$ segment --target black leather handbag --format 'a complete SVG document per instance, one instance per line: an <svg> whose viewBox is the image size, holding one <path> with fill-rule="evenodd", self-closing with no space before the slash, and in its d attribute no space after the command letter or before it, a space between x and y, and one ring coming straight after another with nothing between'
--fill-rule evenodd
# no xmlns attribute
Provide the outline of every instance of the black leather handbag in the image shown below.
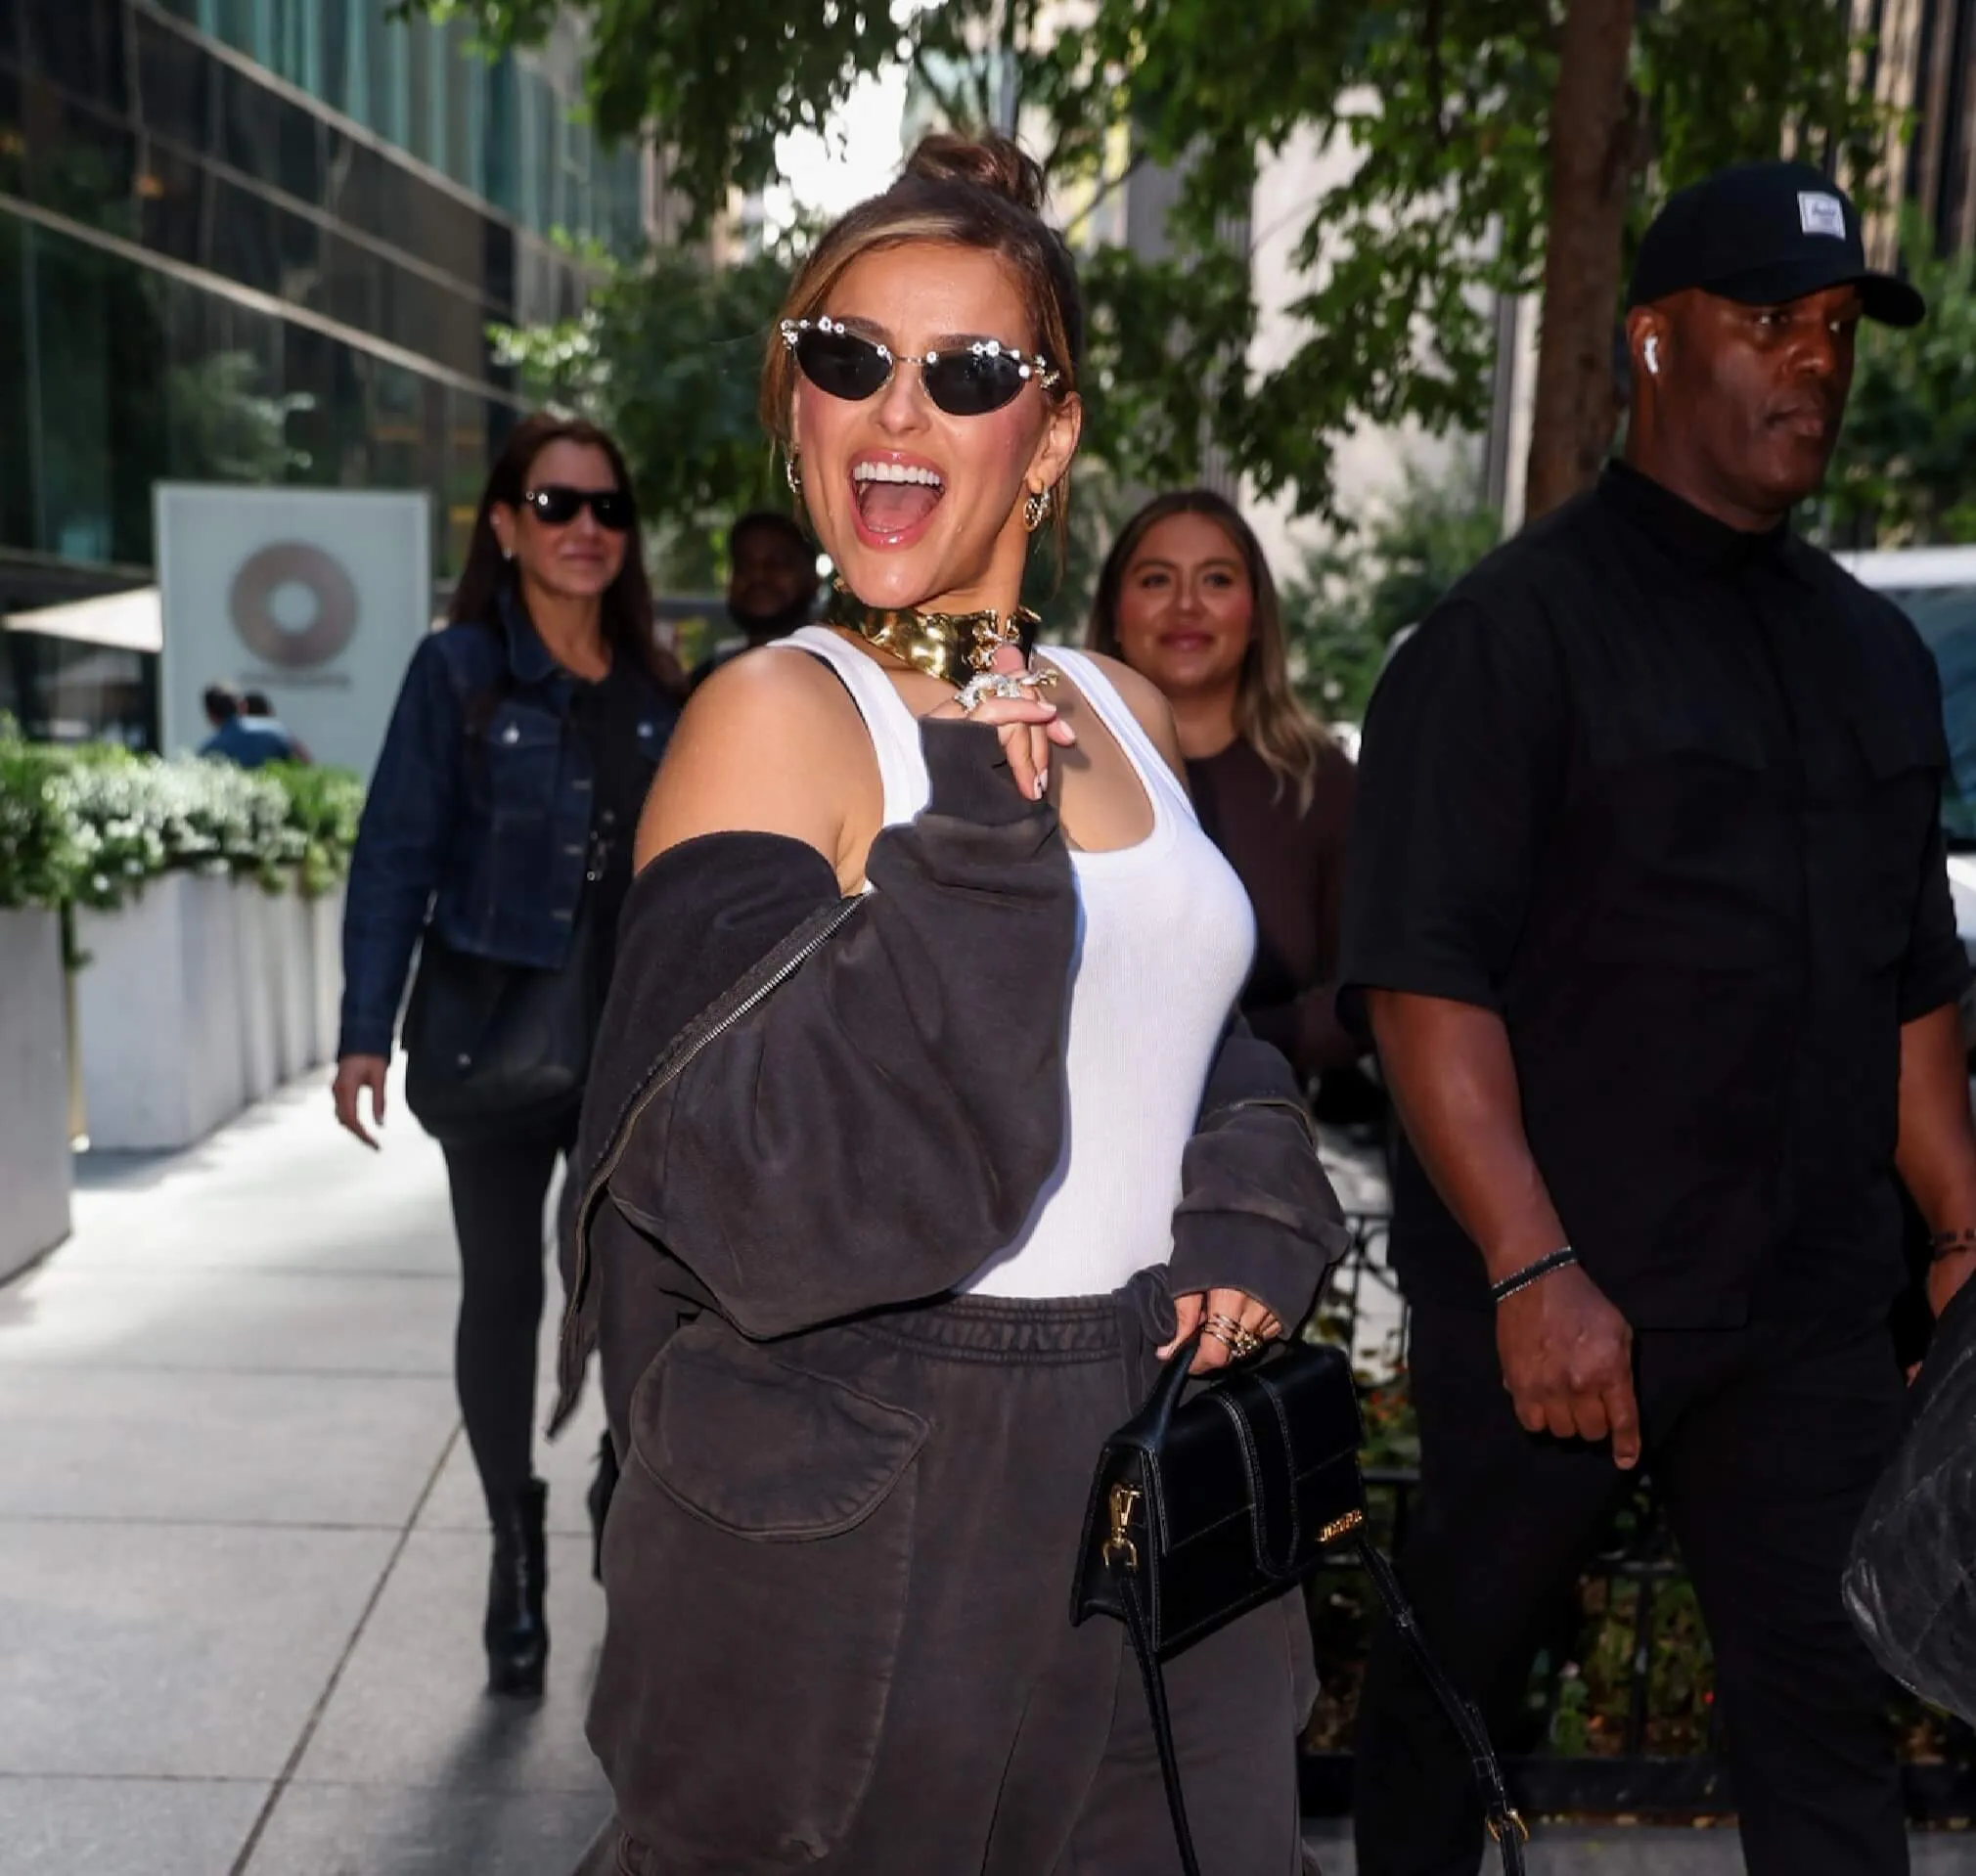
<svg viewBox="0 0 1976 1876"><path fill-rule="evenodd" d="M466 954L445 945L427 928L401 1037L407 1055L406 1103L425 1130L442 1143L468 1144L556 1130L575 1119L587 1076L603 994L586 889L576 911L565 964L561 970L535 969Z"/></svg>
<svg viewBox="0 0 1976 1876"><path fill-rule="evenodd" d="M1199 1876L1174 1752L1160 1663L1224 1624L1291 1588L1319 1565L1327 1547L1351 1539L1407 1646L1470 1752L1489 1831L1499 1848L1505 1876L1521 1876L1526 1829L1508 1802L1498 1763L1479 1714L1441 1672L1388 1561L1366 1537L1366 1496L1358 1461L1363 1427L1349 1359L1338 1348L1288 1343L1256 1365L1226 1369L1183 1400L1197 1336L1177 1350L1141 1411L1107 1441L1100 1461L1082 1538L1072 1602L1073 1623L1100 1613L1124 1621L1145 1680L1166 1792L1186 1876Z"/></svg>
<svg viewBox="0 0 1976 1876"><path fill-rule="evenodd" d="M1976 1724L1976 1281L1969 1282L1951 1300L1939 1319L1923 1364L1908 1393L1905 1429L1900 1446L1872 1493L1857 1530L1841 1586L1850 1616L1874 1657L1890 1675L1927 1701Z"/></svg>

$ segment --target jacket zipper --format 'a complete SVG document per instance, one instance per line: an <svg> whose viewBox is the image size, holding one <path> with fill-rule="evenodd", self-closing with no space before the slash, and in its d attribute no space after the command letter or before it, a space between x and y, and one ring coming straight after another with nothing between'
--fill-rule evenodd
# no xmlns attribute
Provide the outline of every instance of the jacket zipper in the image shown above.
<svg viewBox="0 0 1976 1876"><path fill-rule="evenodd" d="M576 1236L574 1267L559 1341L559 1399L550 1431L559 1429L574 1402L574 1376L569 1371L569 1358L590 1277L590 1223L597 1201L626 1152L632 1132L647 1108L709 1047L787 980L847 922L866 902L864 895L848 898L831 910L825 922L696 1038L685 1043L676 1060L666 1063L628 1107L614 1131L611 1146L580 1195L572 1226Z"/></svg>

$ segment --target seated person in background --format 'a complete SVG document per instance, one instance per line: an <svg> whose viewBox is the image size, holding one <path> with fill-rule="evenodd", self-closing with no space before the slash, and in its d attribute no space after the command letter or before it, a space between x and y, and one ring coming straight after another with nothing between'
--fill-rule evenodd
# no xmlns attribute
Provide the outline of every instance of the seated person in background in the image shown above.
<svg viewBox="0 0 1976 1876"><path fill-rule="evenodd" d="M202 695L202 704L213 733L199 746L198 755L228 762L251 771L270 761L285 759L290 749L285 734L269 735L263 727L245 718L241 694L223 683L209 684Z"/></svg>
<svg viewBox="0 0 1976 1876"><path fill-rule="evenodd" d="M280 745L279 753L270 759L306 763L312 760L303 744L276 716L271 701L263 692L250 691L244 693L240 702L240 720L248 731L272 739Z"/></svg>
<svg viewBox="0 0 1976 1876"><path fill-rule="evenodd" d="M1203 828L1235 868L1252 901L1259 927L1258 949L1240 1005L1254 1032L1285 1053L1305 1085L1323 1079L1321 1111L1340 1119L1361 1119L1377 1098L1356 1067L1359 1046L1338 1022L1334 1005L1344 851L1355 788L1355 768L1290 688L1276 588L1258 540L1234 506L1207 490L1188 490L1157 496L1125 523L1100 572L1086 648L1122 659L1163 692L1173 711L1190 790Z"/></svg>
<svg viewBox="0 0 1976 1876"><path fill-rule="evenodd" d="M766 645L810 622L815 612L819 585L816 549L795 519L777 511L755 511L739 517L730 533L731 571L727 595L728 615L743 636L739 643L728 643L700 662L689 675L689 690L696 689L713 670L741 652Z"/></svg>

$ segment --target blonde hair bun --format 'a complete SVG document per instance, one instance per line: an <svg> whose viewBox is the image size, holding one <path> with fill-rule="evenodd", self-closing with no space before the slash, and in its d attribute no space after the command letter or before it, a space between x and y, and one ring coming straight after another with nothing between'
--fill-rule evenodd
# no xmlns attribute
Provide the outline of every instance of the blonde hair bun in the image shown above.
<svg viewBox="0 0 1976 1876"><path fill-rule="evenodd" d="M1042 166L1011 138L996 134L974 139L948 133L932 133L922 138L907 157L900 179L939 184L964 183L994 194L1032 214L1041 215L1048 190Z"/></svg>

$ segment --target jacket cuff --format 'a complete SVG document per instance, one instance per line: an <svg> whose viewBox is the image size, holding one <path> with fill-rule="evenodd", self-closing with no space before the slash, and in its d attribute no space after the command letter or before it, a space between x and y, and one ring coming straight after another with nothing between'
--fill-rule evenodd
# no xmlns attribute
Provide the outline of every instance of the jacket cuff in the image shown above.
<svg viewBox="0 0 1976 1876"><path fill-rule="evenodd" d="M1174 1220L1175 1246L1169 1265L1169 1288L1174 1297L1224 1288L1237 1290L1264 1304L1291 1335L1310 1313L1330 1260L1343 1251L1343 1235L1327 1256L1316 1251L1311 1241L1271 1221L1252 1217L1184 1214Z"/></svg>
<svg viewBox="0 0 1976 1876"><path fill-rule="evenodd" d="M389 1019L379 1021L345 1014L342 1021L337 1046L337 1059L350 1055L376 1055L389 1059L392 1053L393 1024Z"/></svg>
<svg viewBox="0 0 1976 1876"><path fill-rule="evenodd" d="M939 719L921 719L921 744L931 785L927 811L992 827L1046 819L1055 813L1045 802L1024 799L1016 786L997 731L990 725Z"/></svg>

